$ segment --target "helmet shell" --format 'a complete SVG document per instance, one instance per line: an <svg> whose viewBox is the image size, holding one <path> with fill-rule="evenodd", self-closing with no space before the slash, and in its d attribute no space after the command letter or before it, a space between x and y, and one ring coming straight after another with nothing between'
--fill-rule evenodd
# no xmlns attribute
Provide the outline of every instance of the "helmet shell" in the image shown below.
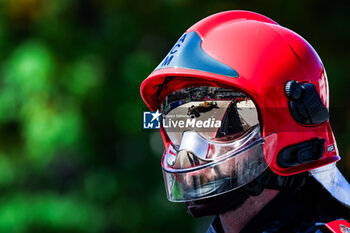
<svg viewBox="0 0 350 233"><path fill-rule="evenodd" d="M326 73L323 64L316 52L307 41L293 31L279 25L271 19L256 13L245 11L227 11L210 16L200 21L188 29L186 33L195 32L201 39L201 49L212 58L233 69L238 73L238 77L234 77L204 70L175 66L158 66L144 81L141 85L141 94L146 104L153 110L157 109L162 98L171 92L189 85L206 85L213 83L239 89L252 98L259 110L262 137L266 137L265 146L265 158L272 170L279 175L291 175L310 170L339 160L338 151L332 130L328 120L317 125L304 125L295 121L289 111L288 100L285 94L285 86L288 81L293 80L303 83L309 83L314 84L324 105L328 108L328 85ZM282 167L277 163L277 155L282 149L315 138L326 139L324 154L318 160L288 168ZM278 139L274 150L269 149L269 140L267 136L274 133ZM166 148L168 148L169 140L161 129ZM166 89L159 89L164 83L166 79L168 83ZM179 47L178 42L171 51Z"/></svg>

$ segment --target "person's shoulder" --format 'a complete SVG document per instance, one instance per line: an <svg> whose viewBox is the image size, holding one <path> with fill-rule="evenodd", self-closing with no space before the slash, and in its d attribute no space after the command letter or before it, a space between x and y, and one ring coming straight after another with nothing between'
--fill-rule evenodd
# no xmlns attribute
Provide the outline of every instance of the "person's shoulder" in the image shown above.
<svg viewBox="0 0 350 233"><path fill-rule="evenodd" d="M330 222L326 224L327 229L328 229L332 232L334 232L339 233L337 232L346 233L350 233L350 223L346 220L342 219L338 219L340 220L337 220Z"/></svg>
<svg viewBox="0 0 350 233"><path fill-rule="evenodd" d="M282 226L276 226L279 224L272 226L270 225L269 227L265 228L261 231L262 233L273 232L277 233L281 232L286 233L350 233L350 224L347 220L341 219L335 219L330 221L331 218L320 218L313 221L306 221L292 227L292 226L285 227L279 228ZM224 232L221 225L220 221L217 216L212 223L208 228L207 233L222 233Z"/></svg>
<svg viewBox="0 0 350 233"><path fill-rule="evenodd" d="M330 221L325 221L321 219L319 219L319 220L301 223L299 226L294 229L289 229L289 231L287 232L294 233L350 233L350 224L347 220L341 219L337 219Z"/></svg>

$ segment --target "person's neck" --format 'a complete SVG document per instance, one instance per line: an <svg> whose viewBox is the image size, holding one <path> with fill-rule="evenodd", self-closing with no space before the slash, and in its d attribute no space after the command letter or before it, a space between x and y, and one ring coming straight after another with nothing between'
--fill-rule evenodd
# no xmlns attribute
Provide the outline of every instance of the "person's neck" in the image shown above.
<svg viewBox="0 0 350 233"><path fill-rule="evenodd" d="M258 214L263 208L267 204L274 198L276 197L279 192L278 190L265 189L260 195L256 196L251 196L238 208L219 215L222 226L225 233L238 233L245 227L248 222L252 220L254 216Z"/></svg>

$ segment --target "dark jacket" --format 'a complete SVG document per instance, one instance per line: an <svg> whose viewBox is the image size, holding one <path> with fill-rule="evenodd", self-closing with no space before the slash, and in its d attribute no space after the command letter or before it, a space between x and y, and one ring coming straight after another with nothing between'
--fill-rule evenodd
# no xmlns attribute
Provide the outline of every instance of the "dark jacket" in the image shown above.
<svg viewBox="0 0 350 233"><path fill-rule="evenodd" d="M270 232L287 233L314 233L331 232L326 226L326 224L332 221L340 219L350 220L350 209L340 203L336 200L316 181L310 177L305 186L299 190L294 189L282 190L279 195L270 202L244 227L240 233L266 233ZM222 233L224 232L221 225L220 218L217 216L209 228L207 233Z"/></svg>

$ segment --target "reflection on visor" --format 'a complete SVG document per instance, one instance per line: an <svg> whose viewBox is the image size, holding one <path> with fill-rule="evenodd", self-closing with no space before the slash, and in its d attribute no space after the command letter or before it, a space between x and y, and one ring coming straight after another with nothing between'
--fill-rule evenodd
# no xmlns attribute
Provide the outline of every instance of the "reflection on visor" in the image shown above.
<svg viewBox="0 0 350 233"><path fill-rule="evenodd" d="M216 87L202 87L185 88L175 92L166 97L163 102L161 107L163 118L163 128L174 145L179 146L182 140L183 132L188 131L197 131L204 139L225 140L231 140L240 136L259 123L256 107L251 99L244 94L235 90L227 89Z"/></svg>
<svg viewBox="0 0 350 233"><path fill-rule="evenodd" d="M185 131L183 134L182 139L179 150L180 152L184 150L188 151L196 155L199 159L207 161L211 161L216 159L220 157L224 157L231 153L240 149L246 145L258 139L259 131L259 127L255 127L254 129L248 131L243 135L235 140L225 143L212 140L210 141L200 136L197 132L193 131Z"/></svg>
<svg viewBox="0 0 350 233"><path fill-rule="evenodd" d="M214 196L237 188L248 183L259 176L268 166L264 158L263 147L264 140L260 135L260 128L257 111L253 101L240 91L215 87L207 87L201 86L182 89L171 94L164 99L161 107L163 118L162 126L172 143L163 155L162 164L168 198L172 201L191 201Z"/></svg>
<svg viewBox="0 0 350 233"><path fill-rule="evenodd" d="M175 160L190 161L194 166L183 169L177 168L176 163L171 167L165 160L167 160L170 153L166 153L163 159L163 171L168 199L171 201L189 201L212 197L240 187L248 183L258 177L268 166L265 160L263 150L263 139L260 139L243 148L239 151L224 159L210 162L203 162L196 163L194 154L178 153Z"/></svg>

